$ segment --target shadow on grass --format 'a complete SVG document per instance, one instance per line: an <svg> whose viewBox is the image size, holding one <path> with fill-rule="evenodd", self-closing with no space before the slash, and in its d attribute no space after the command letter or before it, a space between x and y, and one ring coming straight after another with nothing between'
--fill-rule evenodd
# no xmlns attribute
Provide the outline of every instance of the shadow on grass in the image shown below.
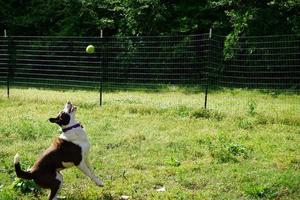
<svg viewBox="0 0 300 200"><path fill-rule="evenodd" d="M194 84L185 85L179 84L131 84L129 85L125 83L124 84L120 83L118 85L114 84L106 83L101 86L100 88L100 84L79 84L75 85L56 83L41 83L29 82L25 82L21 84L12 83L10 88L24 89L22 88L34 88L44 90L51 90L64 92L65 91L83 91L100 92L104 93L108 92L110 93L125 92L134 92L157 93L180 92L184 94L194 94L205 93L207 87L209 95L210 94L229 91L229 92L233 92L239 89L245 91L253 92L257 92L261 94L267 94L275 97L279 95L300 95L300 89L296 89L292 88L288 89L273 88L260 88L238 87L226 87L220 86L213 84L208 85L208 87L203 83L198 85ZM0 88L7 89L6 85L0 85Z"/></svg>

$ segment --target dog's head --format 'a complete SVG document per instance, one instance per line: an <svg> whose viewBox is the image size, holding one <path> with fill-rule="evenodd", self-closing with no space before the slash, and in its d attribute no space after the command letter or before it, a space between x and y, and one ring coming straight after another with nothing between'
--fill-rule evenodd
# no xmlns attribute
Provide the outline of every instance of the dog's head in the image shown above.
<svg viewBox="0 0 300 200"><path fill-rule="evenodd" d="M59 113L57 117L53 118L51 118L48 120L52 123L55 123L62 127L66 126L75 121L75 114L77 109L71 102L67 102L65 105L64 109Z"/></svg>

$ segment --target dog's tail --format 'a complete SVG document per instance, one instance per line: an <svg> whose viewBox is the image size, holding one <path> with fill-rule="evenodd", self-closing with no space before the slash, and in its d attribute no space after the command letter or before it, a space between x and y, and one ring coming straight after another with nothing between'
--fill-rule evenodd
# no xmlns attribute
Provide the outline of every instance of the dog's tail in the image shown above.
<svg viewBox="0 0 300 200"><path fill-rule="evenodd" d="M32 173L25 171L22 170L20 166L20 155L17 153L14 157L14 165L17 177L25 179L33 179L33 177Z"/></svg>

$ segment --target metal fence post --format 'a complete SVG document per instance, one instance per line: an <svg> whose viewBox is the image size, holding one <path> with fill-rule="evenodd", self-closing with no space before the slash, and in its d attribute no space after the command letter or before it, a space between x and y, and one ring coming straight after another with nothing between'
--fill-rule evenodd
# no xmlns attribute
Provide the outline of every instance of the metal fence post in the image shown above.
<svg viewBox="0 0 300 200"><path fill-rule="evenodd" d="M10 65L9 61L8 64L7 69L8 67L7 74L7 98L9 98L10 92L10 88L9 77L9 73L10 69L9 71ZM8 49L7 50L9 51L9 41L7 37L7 32L5 28L4 30L4 36L7 40L8 48L7 46Z"/></svg>
<svg viewBox="0 0 300 200"><path fill-rule="evenodd" d="M99 54L99 60L100 58L99 62L100 66L99 67L100 83L99 91L100 95L99 93L100 97L100 106L102 106L103 92L103 68L102 61L101 57L102 58L101 54ZM100 39L102 45L103 37L103 30L100 30ZM100 51L99 53L101 53Z"/></svg>
<svg viewBox="0 0 300 200"><path fill-rule="evenodd" d="M209 48L208 51L208 55L207 60L208 58L207 65L206 80L205 93L205 97L204 108L207 109L207 99L208 95L209 79L209 74L208 70L209 72L210 61L211 47L212 49L211 45L212 29L211 27L209 31L208 47Z"/></svg>
<svg viewBox="0 0 300 200"><path fill-rule="evenodd" d="M4 33L4 37L7 38L8 62L7 80L7 98L11 97L10 96L10 90L11 80L13 76L13 67L16 63L16 54L15 49L14 42L12 37L7 36L7 32L5 28Z"/></svg>
<svg viewBox="0 0 300 200"><path fill-rule="evenodd" d="M10 96L10 90L11 82L13 78L14 74L14 67L16 64L16 51L13 37L8 36L8 50L9 58L8 65L7 82L7 93L8 99Z"/></svg>

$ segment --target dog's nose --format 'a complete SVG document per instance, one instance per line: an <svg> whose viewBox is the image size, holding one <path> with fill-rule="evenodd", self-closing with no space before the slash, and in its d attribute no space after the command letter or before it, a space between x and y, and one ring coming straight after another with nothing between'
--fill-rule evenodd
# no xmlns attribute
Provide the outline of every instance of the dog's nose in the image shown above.
<svg viewBox="0 0 300 200"><path fill-rule="evenodd" d="M67 104L71 104L71 101L68 101Z"/></svg>

